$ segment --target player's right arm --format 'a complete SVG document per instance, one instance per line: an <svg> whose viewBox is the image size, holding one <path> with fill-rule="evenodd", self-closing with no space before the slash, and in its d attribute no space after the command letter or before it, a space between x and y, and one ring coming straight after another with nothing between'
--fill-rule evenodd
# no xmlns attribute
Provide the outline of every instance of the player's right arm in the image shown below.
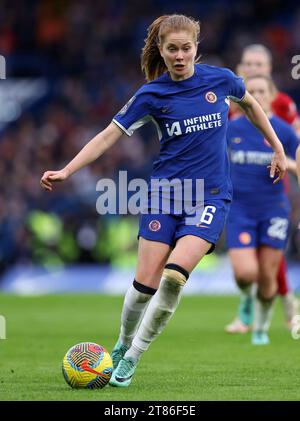
<svg viewBox="0 0 300 421"><path fill-rule="evenodd" d="M64 181L74 173L95 160L99 157L117 141L122 136L123 132L115 123L111 122L104 130L99 133L86 144L70 163L69 163L62 169L58 171L46 171L41 178L40 183L43 188L48 191L52 191L52 183L57 182Z"/></svg>
<svg viewBox="0 0 300 421"><path fill-rule="evenodd" d="M253 96L247 91L246 92L244 98L240 101L238 103L245 113L248 118L255 127L259 129L266 139L270 144L273 149L274 153L271 164L270 169L270 175L273 179L277 172L277 177L274 182L275 184L284 177L285 172L287 168L286 158L282 144L278 138L272 126L271 125L267 116L259 104Z"/></svg>

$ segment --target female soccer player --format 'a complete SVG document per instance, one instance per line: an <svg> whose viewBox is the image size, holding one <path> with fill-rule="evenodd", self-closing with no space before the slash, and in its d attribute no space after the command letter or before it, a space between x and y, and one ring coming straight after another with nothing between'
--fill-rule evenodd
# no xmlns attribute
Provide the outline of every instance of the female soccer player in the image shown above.
<svg viewBox="0 0 300 421"><path fill-rule="evenodd" d="M271 77L272 69L272 55L270 50L262 44L252 44L245 47L241 56L241 61L238 66L238 73L244 77L250 77L258 74ZM278 292L282 302L287 325L291 330L293 317L299 312L299 302L289 287L287 276L287 263L283 254L279 267L277 276ZM292 126L298 135L300 135L300 121L296 106L293 100L285 93L279 92L274 85L271 107L273 114L281 118ZM229 333L245 333L249 331L253 320L254 300L251 290L242 292L237 318L224 328ZM236 103L231 103L230 114L230 118L236 118L242 115L242 111ZM289 175L286 173L284 180L286 194L288 194L289 188ZM296 170L293 162L289 161L288 170L294 174Z"/></svg>
<svg viewBox="0 0 300 421"><path fill-rule="evenodd" d="M46 171L40 181L44 188L51 191L54 182L65 180L72 174L99 157L125 133L129 136L138 128L150 120L156 125L161 147L160 154L153 167L152 180L166 179L171 180L191 180L204 179L204 211L193 225L186 223L186 212L179 215L163 211L159 214L142 214L140 218L138 260L134 283L126 293L122 311L120 335L112 353L114 369L110 385L124 387L129 385L141 355L145 352L156 337L161 333L178 306L182 290L191 272L205 254L211 252L222 231L232 195L228 161L226 135L229 97L241 105L249 117L260 129L274 150L270 173L275 182L281 180L286 170L286 159L282 145L261 108L252 96L246 92L243 81L229 70L202 64L195 64L200 30L199 22L182 15L166 15L158 18L150 25L142 54L142 68L145 73L147 81L113 119L107 128L94 137L65 168L59 171Z"/></svg>
<svg viewBox="0 0 300 421"><path fill-rule="evenodd" d="M272 153L269 144L258 130L244 116L229 122L227 135L230 151L231 169L234 197L227 221L226 234L229 251L236 281L242 292L242 297L245 301L253 284L258 282L258 289L254 309L254 317L252 339L253 344L267 344L269 340L267 333L271 319L272 303L277 291L277 285L276 278L279 266L287 240L289 221L289 204L282 181L274 187L267 174L266 167L271 161ZM280 138L286 151L291 158L295 159L299 141L295 133L287 123L272 114L271 107L274 89L272 79L267 76L259 75L248 78L246 85L248 91L259 103L267 115L275 131Z"/></svg>

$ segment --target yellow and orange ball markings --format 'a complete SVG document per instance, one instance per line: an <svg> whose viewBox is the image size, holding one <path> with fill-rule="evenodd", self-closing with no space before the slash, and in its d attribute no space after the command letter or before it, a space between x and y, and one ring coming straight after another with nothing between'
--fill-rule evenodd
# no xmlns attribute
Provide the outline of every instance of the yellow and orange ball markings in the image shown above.
<svg viewBox="0 0 300 421"><path fill-rule="evenodd" d="M103 346L90 342L84 342L73 346L67 352L64 357L62 367L63 376L68 384L73 388L90 388L88 389L103 388L108 383L111 377L113 368L111 357Z"/></svg>

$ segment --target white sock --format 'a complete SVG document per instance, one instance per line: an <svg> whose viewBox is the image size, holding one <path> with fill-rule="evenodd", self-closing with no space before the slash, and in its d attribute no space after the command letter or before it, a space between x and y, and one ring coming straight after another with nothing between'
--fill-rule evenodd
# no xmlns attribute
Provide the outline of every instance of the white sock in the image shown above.
<svg viewBox="0 0 300 421"><path fill-rule="evenodd" d="M154 294L156 290L144 286L136 281L134 281L133 285L129 288L125 296L124 301L121 317L121 326L119 340L120 342L128 347L130 347L134 336L137 330L145 310L150 300ZM144 290L149 293L139 291ZM140 290L135 289L138 287Z"/></svg>
<svg viewBox="0 0 300 421"><path fill-rule="evenodd" d="M281 299L283 304L285 316L287 320L287 321L291 321L294 316L298 313L298 303L293 293L289 292L286 295L282 296L280 296Z"/></svg>
<svg viewBox="0 0 300 421"><path fill-rule="evenodd" d="M125 356L139 360L142 353L146 351L154 340L162 331L174 313L180 301L182 290L188 276L188 272L184 275L176 270L171 268L178 266L176 265L169 264L164 271L162 279L159 288L150 303L145 313L139 328L132 342L130 349L126 352ZM182 269L182 271L187 272Z"/></svg>
<svg viewBox="0 0 300 421"><path fill-rule="evenodd" d="M254 312L253 331L260 331L267 332L270 326L272 316L273 304L273 299L267 301L263 301L257 297L256 297L254 305Z"/></svg>

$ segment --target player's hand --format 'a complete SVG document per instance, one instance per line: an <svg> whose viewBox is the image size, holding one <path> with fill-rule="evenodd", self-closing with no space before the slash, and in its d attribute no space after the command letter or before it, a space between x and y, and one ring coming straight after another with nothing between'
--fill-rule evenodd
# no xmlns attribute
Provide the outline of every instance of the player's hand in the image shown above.
<svg viewBox="0 0 300 421"><path fill-rule="evenodd" d="M60 182L65 180L69 177L70 173L67 169L61 169L63 170L55 171L46 171L43 175L40 181L41 186L47 191L52 191L52 183L55 182Z"/></svg>
<svg viewBox="0 0 300 421"><path fill-rule="evenodd" d="M274 152L271 164L268 168L270 168L270 177L273 178L277 176L273 183L274 184L281 180L284 176L287 169L287 161L284 152L280 151L281 152Z"/></svg>

